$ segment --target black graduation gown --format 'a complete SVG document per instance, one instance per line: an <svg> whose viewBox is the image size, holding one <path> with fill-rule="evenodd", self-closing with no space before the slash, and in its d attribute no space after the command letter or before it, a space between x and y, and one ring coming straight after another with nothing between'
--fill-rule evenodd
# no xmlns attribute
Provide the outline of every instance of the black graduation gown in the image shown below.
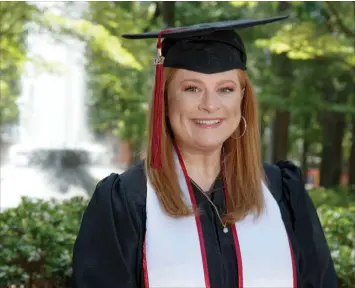
<svg viewBox="0 0 355 288"><path fill-rule="evenodd" d="M83 217L79 233L74 246L72 279L74 288L144 288L144 281L142 263L143 255L142 251L145 229L146 181L143 162L120 174L112 174L99 182ZM280 162L276 165L264 165L271 191L279 205L284 223L291 241L296 260L298 287L307 288L337 288L337 278L326 240L315 209L304 187L300 170L290 162ZM238 288L237 266L232 234L223 232L218 218L212 206L198 188L194 187L197 204L205 212L200 216L204 237L210 278L211 288ZM210 198L222 213L225 205L221 178L218 178Z"/></svg>

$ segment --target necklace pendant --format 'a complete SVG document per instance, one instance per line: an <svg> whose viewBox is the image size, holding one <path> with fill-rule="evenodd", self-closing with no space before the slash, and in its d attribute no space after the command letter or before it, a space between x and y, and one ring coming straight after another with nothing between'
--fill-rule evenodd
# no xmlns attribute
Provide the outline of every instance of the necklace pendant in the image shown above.
<svg viewBox="0 0 355 288"><path fill-rule="evenodd" d="M228 233L228 228L226 227L224 227L223 230L224 233Z"/></svg>

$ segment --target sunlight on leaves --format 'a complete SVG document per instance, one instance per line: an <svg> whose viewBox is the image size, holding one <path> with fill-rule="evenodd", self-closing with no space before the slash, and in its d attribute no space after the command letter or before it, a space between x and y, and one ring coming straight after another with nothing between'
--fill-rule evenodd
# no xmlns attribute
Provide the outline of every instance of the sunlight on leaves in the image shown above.
<svg viewBox="0 0 355 288"><path fill-rule="evenodd" d="M348 40L320 31L315 23L298 23L296 24L289 24L285 25L272 37L268 39L259 39L255 41L256 47L268 48L273 52L277 54L283 53L287 53L288 57L292 59L298 59L302 60L313 59L320 56L327 57L335 57L342 60L346 64L354 67L355 49Z"/></svg>
<svg viewBox="0 0 355 288"><path fill-rule="evenodd" d="M8 83L0 79L0 95L6 95L4 94L8 93L8 88L9 90Z"/></svg>
<svg viewBox="0 0 355 288"><path fill-rule="evenodd" d="M130 67L138 70L142 69L141 64L137 62L134 56L128 51L122 47L120 42L117 37L113 36L101 25L94 24L86 20L81 19L77 20L64 18L53 14L49 13L44 16L43 21L50 27L54 27L60 30L71 34L86 42L90 43L94 48L100 50L104 53L115 62L120 64L124 66Z"/></svg>
<svg viewBox="0 0 355 288"><path fill-rule="evenodd" d="M235 7L240 8L244 6L249 6L247 7L252 8L259 4L258 3L257 1L229 1L230 4Z"/></svg>

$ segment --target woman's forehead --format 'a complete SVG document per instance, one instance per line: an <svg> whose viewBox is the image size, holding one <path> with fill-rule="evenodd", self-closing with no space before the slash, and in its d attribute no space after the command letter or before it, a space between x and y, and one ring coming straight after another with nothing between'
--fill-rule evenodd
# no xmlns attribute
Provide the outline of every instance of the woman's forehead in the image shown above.
<svg viewBox="0 0 355 288"><path fill-rule="evenodd" d="M174 80L178 82L187 81L192 81L209 82L214 81L212 82L226 81L230 80L231 81L236 81L238 78L238 74L237 70L230 70L223 72L216 73L210 74L201 73L193 71L182 69L177 69L174 74L172 80Z"/></svg>

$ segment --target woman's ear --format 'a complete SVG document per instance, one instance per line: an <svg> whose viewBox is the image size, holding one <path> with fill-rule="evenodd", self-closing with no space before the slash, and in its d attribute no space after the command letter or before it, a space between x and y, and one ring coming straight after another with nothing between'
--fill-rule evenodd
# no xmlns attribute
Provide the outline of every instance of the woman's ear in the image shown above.
<svg viewBox="0 0 355 288"><path fill-rule="evenodd" d="M242 96L243 99L245 92L245 88L243 88L241 92Z"/></svg>

